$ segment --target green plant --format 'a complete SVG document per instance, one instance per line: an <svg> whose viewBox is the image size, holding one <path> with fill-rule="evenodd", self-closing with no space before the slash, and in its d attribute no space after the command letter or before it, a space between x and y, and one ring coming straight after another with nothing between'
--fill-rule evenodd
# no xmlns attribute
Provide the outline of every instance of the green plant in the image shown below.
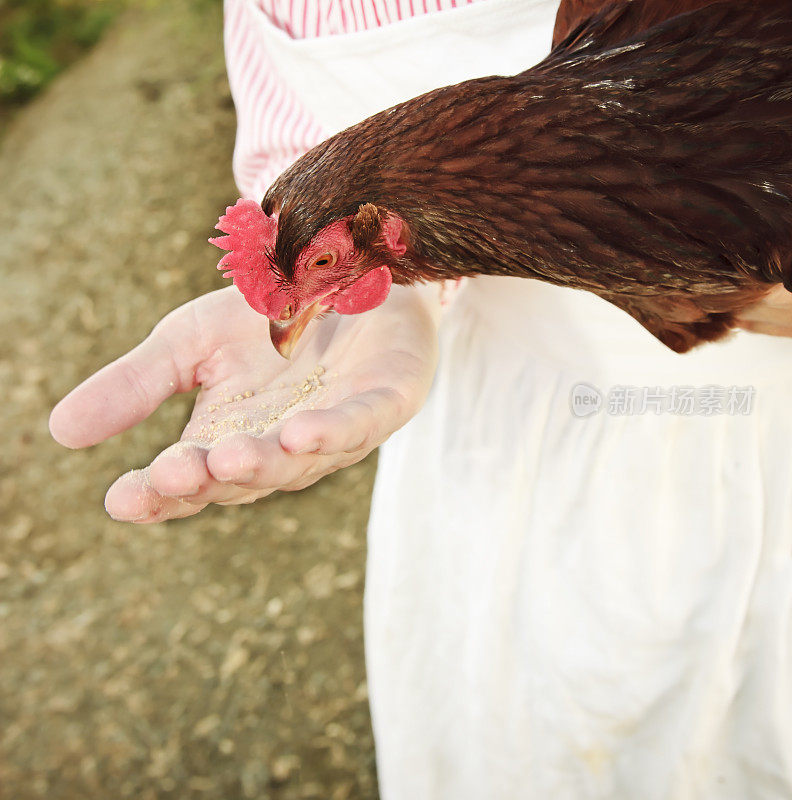
<svg viewBox="0 0 792 800"><path fill-rule="evenodd" d="M122 5L122 0L0 0L0 111L27 101L50 82L56 75L95 43Z"/></svg>

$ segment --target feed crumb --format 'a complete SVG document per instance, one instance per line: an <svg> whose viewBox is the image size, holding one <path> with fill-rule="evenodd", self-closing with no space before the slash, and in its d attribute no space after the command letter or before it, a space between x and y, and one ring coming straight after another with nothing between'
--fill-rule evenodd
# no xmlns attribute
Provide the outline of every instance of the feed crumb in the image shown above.
<svg viewBox="0 0 792 800"><path fill-rule="evenodd" d="M209 446L230 435L241 433L257 436L261 435L275 425L298 411L313 409L317 400L325 393L326 387L319 377L325 373L324 367L318 366L303 381L297 382L288 387L284 383L280 384L281 389L291 388L291 396L278 403L271 400L253 404L247 402L237 410L230 411L229 415L225 417L211 414L221 408L217 403L207 406L206 412L194 421L199 424L189 439L200 446ZM266 387L262 387L256 391L249 390L227 397L221 398L225 404L237 403L250 400L258 395L272 393L274 389Z"/></svg>

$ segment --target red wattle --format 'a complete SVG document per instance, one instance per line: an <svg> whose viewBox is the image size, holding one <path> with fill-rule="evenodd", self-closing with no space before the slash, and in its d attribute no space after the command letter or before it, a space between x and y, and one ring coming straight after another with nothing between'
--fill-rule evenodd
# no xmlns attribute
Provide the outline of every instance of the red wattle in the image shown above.
<svg viewBox="0 0 792 800"><path fill-rule="evenodd" d="M358 314L372 309L383 303L388 296L392 283L392 276L386 265L368 272L343 291L337 294L334 299L333 307L336 312L342 314Z"/></svg>

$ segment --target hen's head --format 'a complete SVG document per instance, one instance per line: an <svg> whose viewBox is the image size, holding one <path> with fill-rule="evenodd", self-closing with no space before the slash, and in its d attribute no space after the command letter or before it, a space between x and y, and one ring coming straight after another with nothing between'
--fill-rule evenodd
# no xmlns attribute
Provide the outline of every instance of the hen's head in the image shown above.
<svg viewBox="0 0 792 800"><path fill-rule="evenodd" d="M251 307L269 318L271 338L281 355L288 357L309 321L317 315L331 309L342 314L355 314L367 311L381 304L387 297L393 280L391 270L395 263L405 252L402 221L397 216L381 212L372 204L361 205L357 213L326 224L293 258L279 258L277 253L278 215L268 216L256 202L240 198L235 205L227 208L216 227L228 235L209 239L212 244L229 251L218 265L240 290Z"/></svg>

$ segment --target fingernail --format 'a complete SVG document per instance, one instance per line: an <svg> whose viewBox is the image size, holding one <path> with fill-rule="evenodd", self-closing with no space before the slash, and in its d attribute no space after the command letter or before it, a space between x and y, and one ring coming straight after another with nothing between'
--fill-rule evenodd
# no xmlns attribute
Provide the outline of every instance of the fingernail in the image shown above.
<svg viewBox="0 0 792 800"><path fill-rule="evenodd" d="M132 523L139 522L147 518L151 515L149 513L145 513L139 516L131 518L125 517L120 517L115 515L108 511L107 512L108 514L114 521Z"/></svg>

